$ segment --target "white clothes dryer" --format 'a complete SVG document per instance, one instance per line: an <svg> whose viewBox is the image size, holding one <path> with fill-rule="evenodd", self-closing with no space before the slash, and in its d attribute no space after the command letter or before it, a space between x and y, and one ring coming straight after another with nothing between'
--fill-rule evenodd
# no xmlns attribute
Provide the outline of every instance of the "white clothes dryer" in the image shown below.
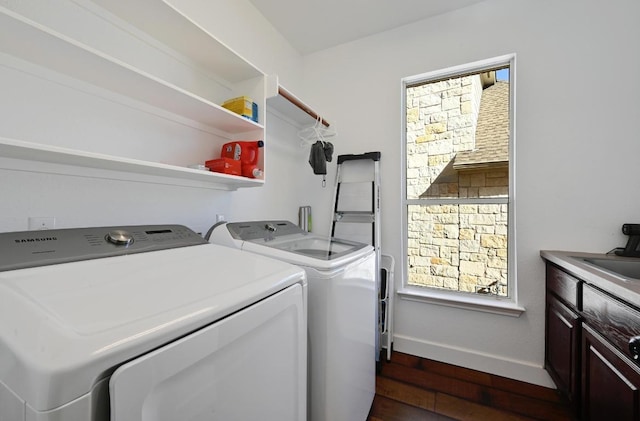
<svg viewBox="0 0 640 421"><path fill-rule="evenodd" d="M274 258L305 268L309 287L309 311L308 315L309 343L308 352L310 368L309 375L310 421L363 421L367 418L375 393L375 380L376 358L375 352L376 316L375 254L372 246L344 240L328 238L308 233L289 221L251 221L253 222L219 223L210 229L209 238L211 242Z"/></svg>
<svg viewBox="0 0 640 421"><path fill-rule="evenodd" d="M171 225L90 228L0 233L0 419L12 421L52 421L273 420L306 420L307 378L306 274L302 269L280 261L210 244L185 226Z"/></svg>

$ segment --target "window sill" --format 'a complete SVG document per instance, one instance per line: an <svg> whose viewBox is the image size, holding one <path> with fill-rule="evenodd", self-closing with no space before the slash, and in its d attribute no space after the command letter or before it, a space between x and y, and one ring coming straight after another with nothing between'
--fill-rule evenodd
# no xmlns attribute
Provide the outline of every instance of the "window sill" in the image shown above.
<svg viewBox="0 0 640 421"><path fill-rule="evenodd" d="M519 306L511 300L494 297L486 297L480 298L470 295L469 296L457 293L450 293L445 291L427 290L417 287L405 287L398 290L397 293L400 299L411 301L415 301L464 309L514 317L518 317L525 311L524 307Z"/></svg>

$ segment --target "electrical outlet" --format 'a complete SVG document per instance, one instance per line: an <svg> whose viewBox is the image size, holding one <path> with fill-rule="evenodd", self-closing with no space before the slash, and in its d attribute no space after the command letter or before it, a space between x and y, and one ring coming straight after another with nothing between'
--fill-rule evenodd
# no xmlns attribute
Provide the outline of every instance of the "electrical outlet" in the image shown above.
<svg viewBox="0 0 640 421"><path fill-rule="evenodd" d="M55 229L55 217L28 217L28 224L29 230L38 230Z"/></svg>

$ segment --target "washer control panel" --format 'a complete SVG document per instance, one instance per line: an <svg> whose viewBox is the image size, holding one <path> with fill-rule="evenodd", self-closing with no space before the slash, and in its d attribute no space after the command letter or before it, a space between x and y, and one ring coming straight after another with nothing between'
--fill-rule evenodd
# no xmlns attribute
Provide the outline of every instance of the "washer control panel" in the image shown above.
<svg viewBox="0 0 640 421"><path fill-rule="evenodd" d="M206 240L190 229L181 225L143 225L137 226L84 228L31 231L0 233L0 272L4 271L84 260L108 257L196 245L207 244Z"/></svg>
<svg viewBox="0 0 640 421"><path fill-rule="evenodd" d="M133 235L127 231L123 230L114 230L107 233L106 237L107 241L117 245L131 245L133 242Z"/></svg>
<svg viewBox="0 0 640 421"><path fill-rule="evenodd" d="M271 239L288 235L297 234L307 235L308 233L296 225L289 221L283 220L269 221L254 221L234 223L227 223L226 226L233 238L245 241L250 241L262 239Z"/></svg>

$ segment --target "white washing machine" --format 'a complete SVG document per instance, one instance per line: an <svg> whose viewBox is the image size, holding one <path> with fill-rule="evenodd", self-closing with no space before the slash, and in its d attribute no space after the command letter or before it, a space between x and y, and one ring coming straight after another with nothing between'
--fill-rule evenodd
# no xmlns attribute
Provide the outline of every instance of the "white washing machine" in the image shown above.
<svg viewBox="0 0 640 421"><path fill-rule="evenodd" d="M283 262L208 243L187 227L172 225L92 228L4 233L0 234L0 418L4 421L104 421L217 420L221 421L272 420L306 420L307 376L306 274L302 269Z"/></svg>
<svg viewBox="0 0 640 421"><path fill-rule="evenodd" d="M373 248L369 245L342 240L326 238L308 233L289 221L255 221L251 222L224 223L213 226L208 239L212 242L271 257L300 266L306 270L309 289L309 358L310 420L315 421L363 421L367 418L375 393L375 358L376 315L375 255Z"/></svg>

